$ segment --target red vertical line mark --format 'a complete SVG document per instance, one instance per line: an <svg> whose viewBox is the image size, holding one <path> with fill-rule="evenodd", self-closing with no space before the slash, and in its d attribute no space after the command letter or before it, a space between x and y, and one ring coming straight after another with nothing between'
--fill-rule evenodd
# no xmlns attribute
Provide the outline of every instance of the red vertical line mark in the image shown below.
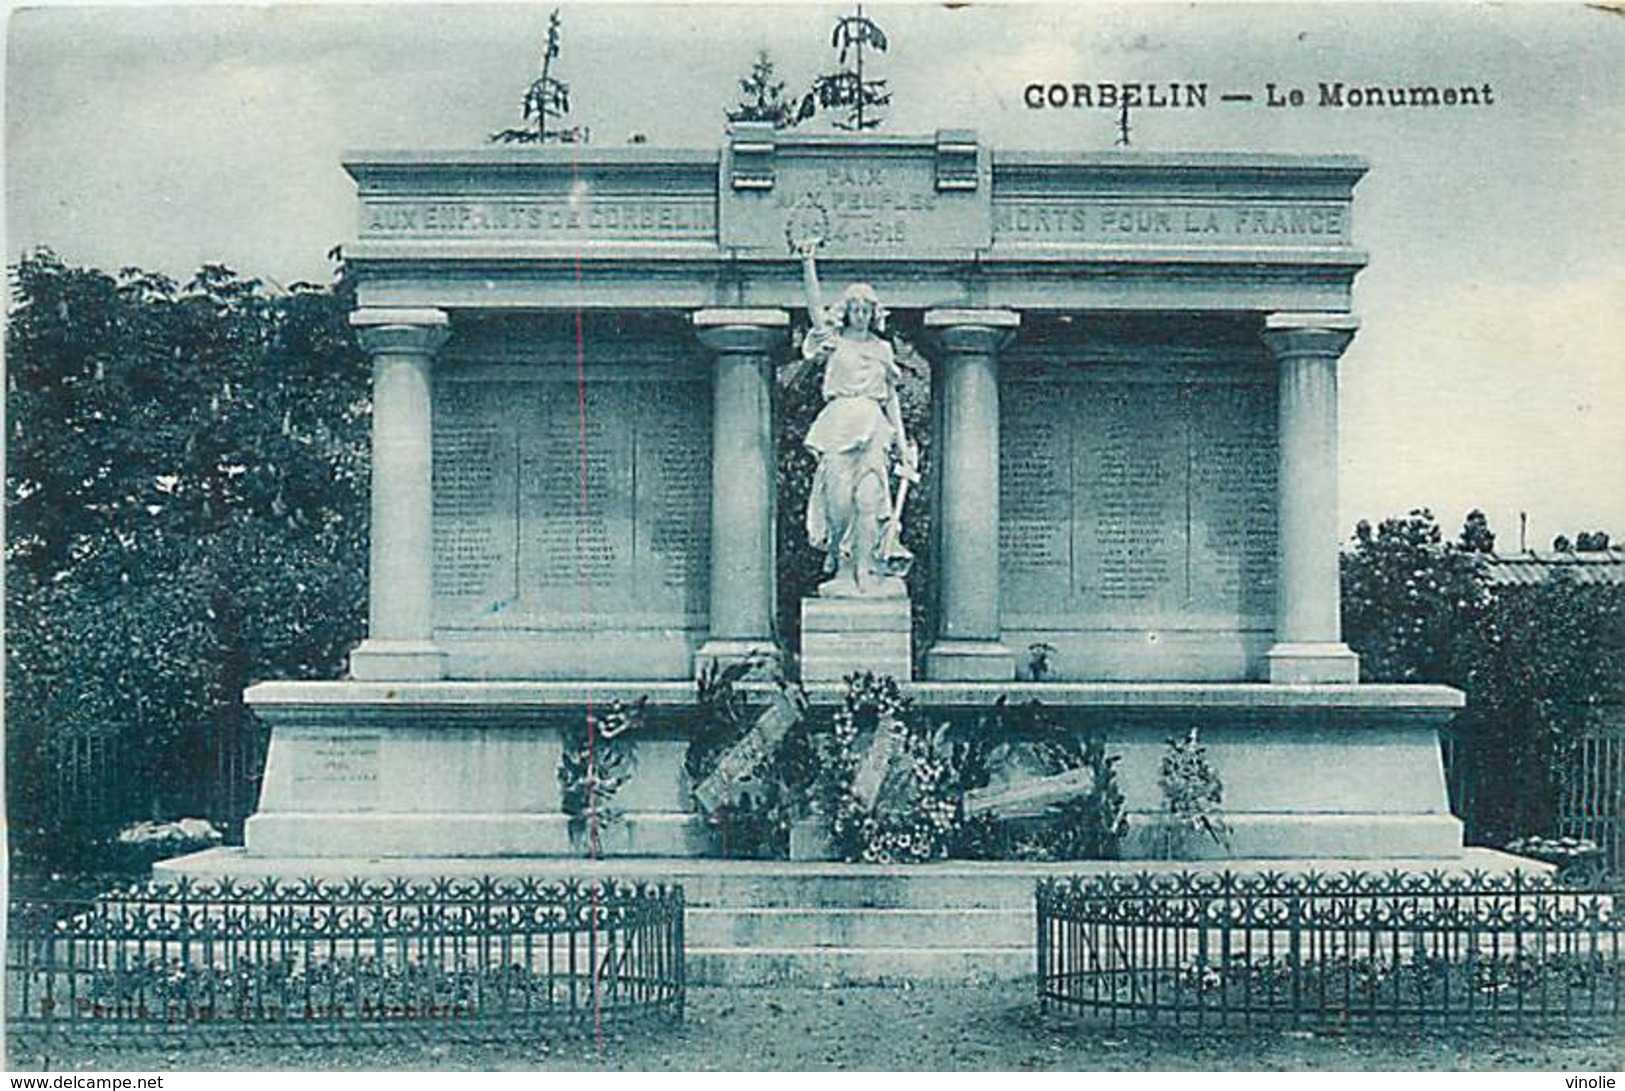
<svg viewBox="0 0 1625 1091"><path fill-rule="evenodd" d="M1080 530L1077 515L1077 462L1079 445L1074 413L1079 390L1084 388L1071 385L1062 385L1060 397L1063 410L1062 418L1066 423L1067 469L1067 506L1069 598L1079 596L1077 560L1077 536Z"/></svg>
<svg viewBox="0 0 1625 1091"><path fill-rule="evenodd" d="M514 438L514 522L515 526L513 558L513 579L512 602L516 607L520 594L522 576L520 547L523 540L522 489L522 470L523 464L522 443L520 435L516 432Z"/></svg>
<svg viewBox="0 0 1625 1091"><path fill-rule="evenodd" d="M579 237L574 256L573 281L576 289L575 324L576 369L578 402L578 461L579 487L576 539L583 627L591 623L591 598L583 536L589 510L588 439L584 338L584 317L580 294L584 280ZM587 727L589 780L587 787L588 847L589 859L596 861L601 856L596 796L596 724L593 712L593 690L589 683L585 691L584 709ZM595 1052L601 1064L603 1053L602 999L600 993L596 967L589 958L588 971L592 985ZM589 887L589 938L592 949L596 949L599 889L595 880ZM580 200L579 158L572 144L571 163L572 180L571 200Z"/></svg>
<svg viewBox="0 0 1625 1091"><path fill-rule="evenodd" d="M1192 587L1193 519L1192 496L1195 486L1194 476L1195 472L1194 445L1196 422L1194 387L1188 384L1181 387L1181 403L1184 419L1186 466L1184 495L1185 503L1185 603L1188 608L1192 603Z"/></svg>

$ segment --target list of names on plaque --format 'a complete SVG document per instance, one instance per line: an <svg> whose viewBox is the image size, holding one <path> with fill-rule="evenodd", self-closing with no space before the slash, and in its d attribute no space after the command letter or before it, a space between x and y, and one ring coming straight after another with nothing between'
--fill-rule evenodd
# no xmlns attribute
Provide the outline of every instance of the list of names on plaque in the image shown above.
<svg viewBox="0 0 1625 1091"><path fill-rule="evenodd" d="M709 398L703 383L655 380L642 387L638 406L637 453L637 504L640 558L639 590L647 603L666 602L679 609L704 601L709 585L709 542L711 450Z"/></svg>
<svg viewBox="0 0 1625 1091"><path fill-rule="evenodd" d="M579 611L586 604L596 610L620 605L631 596L631 431L625 386L586 387L584 412L576 391L561 383L537 383L532 403L537 410L535 425L523 444L520 465L521 541L527 605L545 613Z"/></svg>
<svg viewBox="0 0 1625 1091"><path fill-rule="evenodd" d="M1276 454L1274 389L1261 384L1209 383L1190 387L1192 469L1191 490L1193 522L1191 594L1194 608L1225 615L1261 618L1272 613L1276 555Z"/></svg>
<svg viewBox="0 0 1625 1091"><path fill-rule="evenodd" d="M1086 604L1108 611L1126 605L1142 609L1177 610L1183 595L1185 535L1183 423L1175 390L1165 385L1118 382L1087 382L1072 387L1075 415L1081 429L1076 447L1075 496L1077 554L1076 591Z"/></svg>
<svg viewBox="0 0 1625 1091"><path fill-rule="evenodd" d="M496 611L514 597L513 558L517 545L512 507L512 489L516 452L510 429L503 426L500 410L513 388L499 384L450 382L439 384L433 441L433 582L436 599L454 615Z"/></svg>
<svg viewBox="0 0 1625 1091"><path fill-rule="evenodd" d="M579 391L572 375L557 370L522 375L494 367L437 383L434 430L434 518L436 625L455 628L541 628L626 624L664 628L690 627L704 614L708 597L711 463L710 392L702 378L659 372L611 375Z"/></svg>
<svg viewBox="0 0 1625 1091"><path fill-rule="evenodd" d="M1000 494L1000 530L1001 596L1016 608L1040 607L1054 598L1056 582L1069 583L1071 531L1071 428L1064 401L1053 388L1037 382L1008 383L1001 393Z"/></svg>
<svg viewBox="0 0 1625 1091"><path fill-rule="evenodd" d="M1258 624L1272 612L1276 542L1275 501L1276 452L1273 384L1246 376L1146 379L1083 373L1061 377L1014 370L1001 387L1001 602L1007 615L1037 624L1040 617L1085 628L1172 624L1224 628Z"/></svg>

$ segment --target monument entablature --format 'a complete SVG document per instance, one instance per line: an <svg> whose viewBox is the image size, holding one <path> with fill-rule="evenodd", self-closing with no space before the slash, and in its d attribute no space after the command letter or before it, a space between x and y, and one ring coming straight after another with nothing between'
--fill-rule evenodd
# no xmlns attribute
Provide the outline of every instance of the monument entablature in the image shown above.
<svg viewBox="0 0 1625 1091"><path fill-rule="evenodd" d="M953 131L926 137L791 137L740 125L727 148L716 151L568 148L356 153L346 162L361 197L359 241L346 251L365 306L607 309L799 306L798 270L784 260L786 224L813 219L826 231L820 261L833 278L884 282L892 308L999 306L1054 312L1106 309L1161 311L1343 311L1365 255L1351 245L1351 192L1366 168L1358 158L1214 153L1004 153Z"/></svg>

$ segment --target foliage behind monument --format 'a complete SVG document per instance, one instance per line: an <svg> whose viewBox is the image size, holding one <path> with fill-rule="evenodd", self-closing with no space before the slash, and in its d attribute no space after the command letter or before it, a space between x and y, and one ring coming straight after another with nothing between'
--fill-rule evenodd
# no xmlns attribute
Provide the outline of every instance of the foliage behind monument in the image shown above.
<svg viewBox="0 0 1625 1091"><path fill-rule="evenodd" d="M366 589L369 372L347 325L348 290L301 284L279 293L211 264L184 285L133 268L111 274L67 265L45 250L14 264L8 332L7 537L7 755L14 839L24 843L74 817L51 811L54 741L76 733L115 739L121 783L133 787L117 819L217 812L227 787L252 805L255 784L221 785L217 776L228 741L252 738L240 693L260 679L337 677L362 628Z"/></svg>
<svg viewBox="0 0 1625 1091"><path fill-rule="evenodd" d="M1467 692L1467 707L1453 726L1459 760L1470 761L1475 800L1466 817L1470 840L1500 845L1516 835L1555 833L1561 784L1578 742L1625 699L1625 585L1578 584L1561 568L1533 587L1489 587L1478 546L1490 531L1472 517L1456 542L1447 542L1430 511L1418 510L1373 527L1362 521L1352 550L1343 554L1343 622L1346 640L1361 656L1365 680L1379 682L1435 682L1458 686Z"/></svg>

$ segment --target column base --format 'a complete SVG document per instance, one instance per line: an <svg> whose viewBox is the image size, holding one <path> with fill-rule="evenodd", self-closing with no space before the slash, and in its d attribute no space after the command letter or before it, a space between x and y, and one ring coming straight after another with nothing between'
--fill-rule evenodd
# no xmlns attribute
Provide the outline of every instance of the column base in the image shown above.
<svg viewBox="0 0 1625 1091"><path fill-rule="evenodd" d="M350 674L353 679L365 681L418 681L442 679L445 675L445 655L433 642L418 641L373 640L368 639L352 651L350 658Z"/></svg>
<svg viewBox="0 0 1625 1091"><path fill-rule="evenodd" d="M765 655L773 664L783 664L783 652L773 638L764 637L755 639L745 638L713 638L706 641L695 653L695 663L697 671L708 661L713 661L721 668L741 662L753 655Z"/></svg>
<svg viewBox="0 0 1625 1091"><path fill-rule="evenodd" d="M940 640L929 649L926 656L925 671L927 679L937 681L1013 681L1015 677L1015 659L1011 650L998 641L960 640Z"/></svg>
<svg viewBox="0 0 1625 1091"><path fill-rule="evenodd" d="M1352 684L1359 682L1359 657L1341 642L1292 643L1282 642L1274 645L1266 654L1270 683L1279 685L1314 684Z"/></svg>

